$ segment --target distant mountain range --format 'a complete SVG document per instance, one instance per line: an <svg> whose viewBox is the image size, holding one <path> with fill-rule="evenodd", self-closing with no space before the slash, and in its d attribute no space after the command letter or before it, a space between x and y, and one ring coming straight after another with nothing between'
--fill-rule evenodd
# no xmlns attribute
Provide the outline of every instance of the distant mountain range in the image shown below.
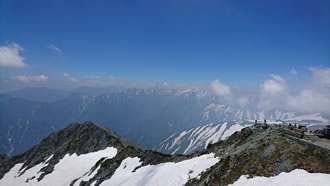
<svg viewBox="0 0 330 186"><path fill-rule="evenodd" d="M188 154L198 150L200 151L206 148L208 144L212 144L220 140L223 140L235 132L252 125L255 123L255 119L259 123L264 123L264 118L268 124L278 124L291 123L306 124L310 128L321 127L330 121L326 119L319 113L313 114L299 114L292 112L281 112L277 110L265 112L248 112L250 111L241 112L239 111L231 113L235 113L231 119L237 119L235 120L227 120L217 123L209 123L205 125L202 125L178 132L172 134L163 141L152 149L165 153L172 154L178 153L181 154ZM221 116L226 117L225 114ZM209 113L207 110L207 116Z"/></svg>
<svg viewBox="0 0 330 186"><path fill-rule="evenodd" d="M29 150L18 156L9 158L5 155L0 154L0 185L7 186L11 185L20 186L28 185L39 186L59 186L76 186L80 185L91 186L107 186L111 185L122 186L128 186L180 185L192 186L203 185L216 185L225 186L230 184L239 185L267 185L271 184L278 185L313 185L324 186L328 185L330 177L330 156L318 147L308 145L304 143L299 143L283 132L283 127L279 125L260 124L245 128L228 136L227 140L208 145L206 150L188 155L169 155L150 150L146 150L142 147L121 137L113 131L91 122L87 122L83 124L74 123L59 131L51 134Z"/></svg>
<svg viewBox="0 0 330 186"><path fill-rule="evenodd" d="M329 116L319 113L298 113L274 109L268 111L258 112L238 109L220 103L213 94L193 89L182 90L162 88L134 89L122 89L117 87L99 88L82 87L69 92L65 92L41 88L27 88L0 95L0 151L10 156L19 154L36 144L42 139L51 133L63 128L69 123L76 122L94 121L119 133L124 137L144 146L149 149L153 148L165 153L188 153L202 149L210 142L215 142L219 139L232 127L240 125L234 129L240 129L249 123L253 123L255 119L279 120L286 122L299 122L314 126L329 124ZM205 134L202 139L199 136L211 129L221 136L208 138ZM194 130L199 131L190 137L185 136L175 143L172 141L184 133L190 134ZM188 148L191 139L196 137L193 147Z"/></svg>
<svg viewBox="0 0 330 186"><path fill-rule="evenodd" d="M109 87L79 87L69 91L65 91L57 89L44 87L27 87L7 92L3 94L6 95L16 98L20 98L25 99L31 101L41 102L46 103L50 103L61 100L68 96L72 94L79 94L89 96L96 97L103 94L111 92L117 92L125 90L124 88L114 87L116 86L113 86Z"/></svg>

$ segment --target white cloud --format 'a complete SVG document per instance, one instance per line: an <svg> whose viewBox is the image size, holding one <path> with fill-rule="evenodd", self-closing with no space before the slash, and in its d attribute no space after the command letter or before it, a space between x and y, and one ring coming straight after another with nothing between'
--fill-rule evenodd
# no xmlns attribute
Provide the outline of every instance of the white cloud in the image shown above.
<svg viewBox="0 0 330 186"><path fill-rule="evenodd" d="M48 77L44 75L32 76L27 76L21 75L19 76L14 76L10 79L12 79L24 82L24 83L39 82L46 82L48 81Z"/></svg>
<svg viewBox="0 0 330 186"><path fill-rule="evenodd" d="M215 80L211 82L211 87L212 89L217 95L222 96L226 96L231 94L231 90L229 86L220 82L218 79Z"/></svg>
<svg viewBox="0 0 330 186"><path fill-rule="evenodd" d="M49 51L50 50L56 55L64 55L62 51L56 46L53 44L49 44L48 49L49 47Z"/></svg>
<svg viewBox="0 0 330 186"><path fill-rule="evenodd" d="M313 112L325 112L329 113L330 111L330 100L328 95L328 97L320 92L308 89L300 91L297 95L288 95L287 100L288 108L296 111Z"/></svg>
<svg viewBox="0 0 330 186"><path fill-rule="evenodd" d="M64 76L68 79L71 80L71 81L76 83L80 81L76 78L72 76L70 76L72 75L66 72L64 72Z"/></svg>
<svg viewBox="0 0 330 186"><path fill-rule="evenodd" d="M286 80L280 76L275 74L271 74L271 79L265 80L260 86L260 95L259 100L258 107L264 110L266 110L274 108L282 108L285 104L285 100L286 92L287 87Z"/></svg>
<svg viewBox="0 0 330 186"><path fill-rule="evenodd" d="M295 94L288 95L287 100L289 108L295 110L302 111L306 111L321 112L330 113L330 68L314 68L313 67L309 68L312 74L312 84L305 87L300 90Z"/></svg>
<svg viewBox="0 0 330 186"><path fill-rule="evenodd" d="M271 75L272 79L266 80L265 80L261 86L262 90L262 93L267 94L276 94L280 93L284 91L286 87L286 80L281 77L278 75L273 74Z"/></svg>
<svg viewBox="0 0 330 186"><path fill-rule="evenodd" d="M273 108L278 108L287 109L300 112L317 112L330 113L330 68L309 68L312 73L311 80L312 84L307 84L300 86L300 88L288 86L285 79L277 75L271 75L272 78L263 82L260 87L260 95L258 104L259 108L265 110Z"/></svg>
<svg viewBox="0 0 330 186"><path fill-rule="evenodd" d="M0 46L0 66L7 67L15 67L22 68L27 66L28 65L24 63L24 59L20 54L21 51L23 51L23 49L19 44L15 43L11 43L4 46Z"/></svg>

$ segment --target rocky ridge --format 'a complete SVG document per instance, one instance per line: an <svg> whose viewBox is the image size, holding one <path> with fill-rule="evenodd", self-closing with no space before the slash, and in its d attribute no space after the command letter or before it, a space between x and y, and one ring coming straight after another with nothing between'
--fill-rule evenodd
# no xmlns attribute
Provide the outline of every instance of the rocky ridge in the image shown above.
<svg viewBox="0 0 330 186"><path fill-rule="evenodd" d="M330 158L328 154L322 152L315 148L298 143L287 136L283 131L283 127L279 125L258 124L244 129L231 135L227 140L208 145L206 150L199 152L195 152L189 155L169 155L143 149L142 147L122 138L114 132L91 122L87 122L83 124L74 123L62 130L52 134L30 150L20 155L9 159L5 156L0 155L0 181L9 170L18 163L24 163L19 172L21 175L36 165L43 162L47 159L48 164L40 169L40 175L30 178L40 181L47 175L52 173L58 162L67 154L75 154L80 155L104 149L108 147L113 147L117 149L116 155L112 158L106 159L101 157L90 169L91 173L99 167L91 177L86 180L80 180L78 176L70 182L70 185L99 185L113 177L115 173L126 159L139 157L141 164L134 168L133 172L138 171L139 169L168 162L182 162L185 160L189 160L209 154L213 154L220 160L212 166L208 168L197 177L190 178L186 185L227 185L235 182L241 175L258 176L273 176L296 169L303 169L309 172L317 172L330 174ZM26 184L30 181L26 179Z"/></svg>

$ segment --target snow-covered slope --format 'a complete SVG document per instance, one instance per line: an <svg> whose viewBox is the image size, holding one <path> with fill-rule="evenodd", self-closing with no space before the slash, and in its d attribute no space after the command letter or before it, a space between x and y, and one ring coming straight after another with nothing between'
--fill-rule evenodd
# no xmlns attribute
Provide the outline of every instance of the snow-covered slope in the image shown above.
<svg viewBox="0 0 330 186"><path fill-rule="evenodd" d="M252 122L220 122L222 123L215 124L211 123L206 125L200 126L183 131L180 133L172 135L166 139L153 149L162 152L172 154L178 153L179 154L188 154L194 151L198 150L202 150L206 148L208 144L212 144L220 140L224 140L231 135L237 131L239 131L243 128L249 126L253 124Z"/></svg>
<svg viewBox="0 0 330 186"><path fill-rule="evenodd" d="M9 172L4 175L3 179L0 180L0 185L8 186L13 185L17 186L30 185L38 185L42 186L46 185L51 186L65 185L69 185L73 180L78 179L75 183L79 183L84 180L88 180L93 174L94 176L97 171L99 167L93 170L93 166L102 158L104 158L104 160L113 158L117 153L117 149L112 147L107 147L106 149L77 156L76 154L67 154L56 164L52 173L45 176L39 181L38 181L41 175L42 169L47 166L49 162L53 157L53 154L44 161L30 168L26 168L22 169L24 163L19 163L14 166Z"/></svg>
<svg viewBox="0 0 330 186"><path fill-rule="evenodd" d="M228 185L231 186L266 186L264 185L271 186L280 186L284 185L289 186L310 186L314 185L321 186L329 186L330 182L330 174L314 173L308 173L307 171L299 169L297 169L287 173L284 172L276 176L272 177L255 177L248 179L246 175L241 176L239 180L238 180L233 184Z"/></svg>
<svg viewBox="0 0 330 186"><path fill-rule="evenodd" d="M200 173L204 171L208 168L217 163L219 159L215 157L213 153L212 153L175 163L169 162L156 165L150 165L139 167L142 163L138 157L130 158L126 158L117 169L113 176L108 180L101 183L101 186L116 185L120 186L135 185L153 186L158 185L169 185L167 186L183 185L190 179L198 177Z"/></svg>
<svg viewBox="0 0 330 186"><path fill-rule="evenodd" d="M32 167L28 168L22 169L23 163L16 164L0 181L0 185L7 186L23 186L27 185L42 186L67 186L71 184L79 186L82 181L87 181L93 178L100 168L101 163L114 157L117 153L117 148L109 147L106 149L77 156L75 153L71 155L67 154L56 164L55 163L54 171L39 180L43 168L47 166L49 161L53 158L53 154L43 162ZM196 178L200 173L218 162L220 160L211 153L176 163L169 162L156 165L152 165L140 166L143 162L137 157L129 157L123 160L110 179L104 180L100 185L120 185L124 186L131 185L148 185L152 186L157 185L184 185L189 179ZM96 181L91 184L96 184Z"/></svg>

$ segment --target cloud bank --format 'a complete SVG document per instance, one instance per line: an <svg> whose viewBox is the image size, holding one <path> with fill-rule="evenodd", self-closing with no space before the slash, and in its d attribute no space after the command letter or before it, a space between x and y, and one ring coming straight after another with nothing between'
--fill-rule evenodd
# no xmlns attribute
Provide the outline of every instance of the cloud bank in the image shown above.
<svg viewBox="0 0 330 186"><path fill-rule="evenodd" d="M310 68L311 74L312 72L312 77L311 84L304 87L294 93L288 93L287 98L286 96L287 105L290 109L307 112L311 111L318 112L330 113L330 68Z"/></svg>
<svg viewBox="0 0 330 186"><path fill-rule="evenodd" d="M309 68L309 77L306 82L298 87L290 85L289 80L291 78L285 78L276 74L270 74L270 77L262 82L256 90L252 93L242 94L242 89L232 89L227 85L223 84L217 79L211 82L211 87L217 96L226 96L230 98L230 104L235 106L247 108L247 105L250 109L256 108L259 110L282 109L300 112L311 112L330 113L330 68ZM291 70L289 75L297 75L296 71Z"/></svg>
<svg viewBox="0 0 330 186"><path fill-rule="evenodd" d="M12 79L24 82L25 83L40 82L46 82L48 81L48 77L44 75L31 76L27 76L22 75L18 76L13 76Z"/></svg>
<svg viewBox="0 0 330 186"><path fill-rule="evenodd" d="M23 51L23 49L19 44L15 43L10 43L4 46L0 46L0 66L5 67L22 68L27 66L28 65L24 63L24 59L20 54L21 51Z"/></svg>

